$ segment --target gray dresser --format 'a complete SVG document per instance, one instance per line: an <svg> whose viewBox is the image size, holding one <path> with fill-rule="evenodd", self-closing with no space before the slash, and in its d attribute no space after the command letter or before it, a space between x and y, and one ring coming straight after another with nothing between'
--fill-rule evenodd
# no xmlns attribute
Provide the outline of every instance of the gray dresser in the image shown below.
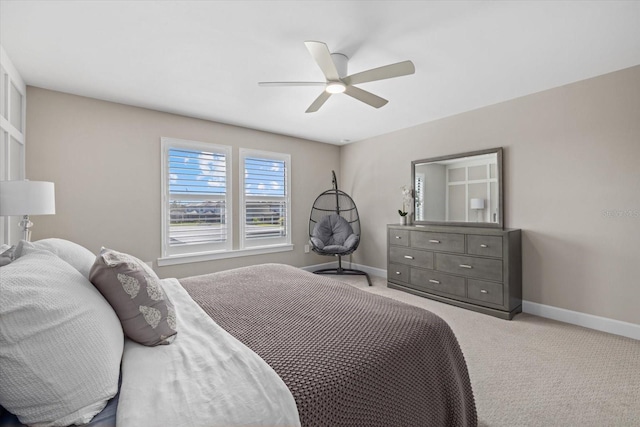
<svg viewBox="0 0 640 427"><path fill-rule="evenodd" d="M503 229L420 225L412 226L388 225L388 287L397 289L505 319L512 319L514 315L522 311L521 231L516 229Z"/></svg>

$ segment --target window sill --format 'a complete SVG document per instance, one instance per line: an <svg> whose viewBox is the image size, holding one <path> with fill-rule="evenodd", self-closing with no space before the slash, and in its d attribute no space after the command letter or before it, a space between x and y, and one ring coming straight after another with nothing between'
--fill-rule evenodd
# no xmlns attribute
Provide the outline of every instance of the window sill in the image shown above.
<svg viewBox="0 0 640 427"><path fill-rule="evenodd" d="M162 257L157 259L157 265L161 267L173 265L208 261L231 258L258 255L262 254L292 251L295 245L291 244L282 244L280 245L264 246L260 247L217 252L201 253L178 255L167 257Z"/></svg>

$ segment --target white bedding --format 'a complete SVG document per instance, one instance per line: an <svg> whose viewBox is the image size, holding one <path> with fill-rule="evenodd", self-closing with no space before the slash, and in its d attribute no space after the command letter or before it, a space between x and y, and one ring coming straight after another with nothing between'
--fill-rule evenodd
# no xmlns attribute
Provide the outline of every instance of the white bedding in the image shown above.
<svg viewBox="0 0 640 427"><path fill-rule="evenodd" d="M300 422L295 402L289 390L274 370L255 353L216 324L191 298L176 279L163 279L162 286L176 308L178 335L172 344L153 347L147 347L126 339L122 363L122 381L116 421L119 427L170 426L200 427L258 425L281 426L299 426Z"/></svg>

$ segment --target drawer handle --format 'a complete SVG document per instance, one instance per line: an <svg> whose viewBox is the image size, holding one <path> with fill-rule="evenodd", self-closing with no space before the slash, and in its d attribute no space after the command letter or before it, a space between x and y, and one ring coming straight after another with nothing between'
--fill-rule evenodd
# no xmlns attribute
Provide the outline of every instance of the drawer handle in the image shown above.
<svg viewBox="0 0 640 427"><path fill-rule="evenodd" d="M429 241L430 243L434 243L438 244L442 242L441 241L433 239L430 239Z"/></svg>
<svg viewBox="0 0 640 427"><path fill-rule="evenodd" d="M401 236L395 236L396 239L401 239Z"/></svg>
<svg viewBox="0 0 640 427"><path fill-rule="evenodd" d="M483 248L487 248L489 247L485 244L481 244L480 247Z"/></svg>
<svg viewBox="0 0 640 427"><path fill-rule="evenodd" d="M480 292L484 294L488 294L488 291L484 289L481 289Z"/></svg>
<svg viewBox="0 0 640 427"><path fill-rule="evenodd" d="M463 264L458 265L462 268L472 269L473 267L471 265Z"/></svg>
<svg viewBox="0 0 640 427"><path fill-rule="evenodd" d="M401 275L401 272L397 271L394 273L397 275Z"/></svg>
<svg viewBox="0 0 640 427"><path fill-rule="evenodd" d="M413 260L414 258L414 257L409 255L405 255L404 257L405 259L409 259Z"/></svg>
<svg viewBox="0 0 640 427"><path fill-rule="evenodd" d="M436 284L440 284L440 281L432 279L430 279L429 282L432 283Z"/></svg>

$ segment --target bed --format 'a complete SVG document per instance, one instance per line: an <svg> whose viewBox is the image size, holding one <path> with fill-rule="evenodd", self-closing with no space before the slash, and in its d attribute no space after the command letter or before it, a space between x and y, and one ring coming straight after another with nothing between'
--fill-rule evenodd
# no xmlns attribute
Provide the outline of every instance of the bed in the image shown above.
<svg viewBox="0 0 640 427"><path fill-rule="evenodd" d="M124 341L117 391L92 420L98 426L114 425L114 416L118 426L170 425L201 426L228 425L377 426L477 426L476 408L465 361L455 336L447 324L433 313L359 290L341 282L285 265L264 264L193 277L159 280L167 297L173 302L177 318L177 333L170 345L144 346L128 338ZM45 255L32 248L32 257ZM4 363L0 352L0 375ZM4 392L0 384L0 400ZM0 319L0 334L4 329Z"/></svg>

